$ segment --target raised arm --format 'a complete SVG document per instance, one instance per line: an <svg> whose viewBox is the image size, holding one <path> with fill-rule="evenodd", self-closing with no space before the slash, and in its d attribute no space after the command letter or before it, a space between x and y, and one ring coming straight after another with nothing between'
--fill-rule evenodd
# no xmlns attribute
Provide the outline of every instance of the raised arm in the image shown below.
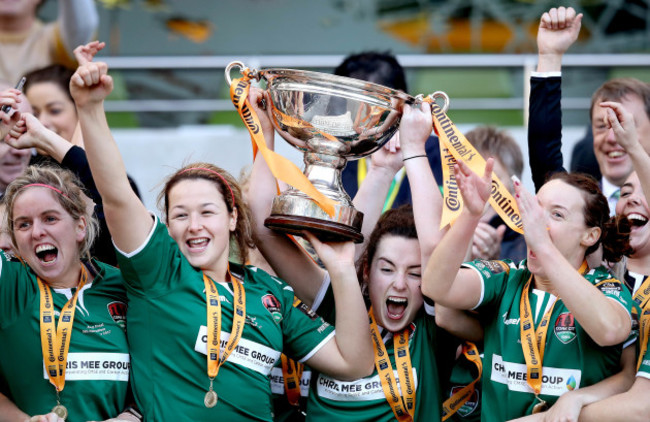
<svg viewBox="0 0 650 422"><path fill-rule="evenodd" d="M423 102L419 108L405 105L400 126L400 139L402 151L402 157L411 189L414 216L421 252L422 265L426 265L431 254L442 238L445 231L440 229L440 223L442 211L442 197L428 160L425 149L425 144L432 131L432 120L430 107L428 103Z"/></svg>
<svg viewBox="0 0 650 422"><path fill-rule="evenodd" d="M147 210L133 191L128 181L125 168L118 148L109 129L105 114L103 101L113 88L112 78L108 74L107 64L100 62L94 62L84 59L83 54L77 54L80 65L71 80L70 89L76 105L89 163L99 192L103 200L106 219L115 245L124 252L131 252L141 246L150 232L153 221Z"/></svg>
<svg viewBox="0 0 650 422"><path fill-rule="evenodd" d="M556 172L566 171L563 167L563 159L561 151L562 140L561 81L560 75L562 58L564 54L577 38L581 24L582 14L577 15L573 8L551 8L540 20L537 38L538 54L538 63L537 70L540 74L532 76L531 81L528 133L528 141L529 161L533 180L537 191L545 182L547 177Z"/></svg>
<svg viewBox="0 0 650 422"><path fill-rule="evenodd" d="M553 289L592 339L600 346L611 346L621 343L629 336L632 321L629 313L623 306L606 296L582 276L577 270L574 263L570 262L555 245L552 240L546 224L547 219L544 211L535 197L522 186L520 182L516 181L515 186L517 204L521 213L524 229L524 234L528 248L536 257L537 262L541 267L540 272L550 283ZM581 240L582 244L588 246L597 242L601 232L594 229ZM550 218L563 218L559 216Z"/></svg>
<svg viewBox="0 0 650 422"><path fill-rule="evenodd" d="M467 249L471 243L474 232L479 222L490 193L491 183L491 176L494 162L491 157L487 162L483 177L479 177L464 163L460 160L454 167L455 177L462 195L464 204L462 213L434 250L426 265L422 280L422 293L438 304L452 308L465 310L473 308L478 304L481 297L482 285L478 274L473 270L460 268Z"/></svg>
<svg viewBox="0 0 650 422"><path fill-rule="evenodd" d="M353 201L355 207L364 214L363 222L361 230L365 240L355 246L355 259L359 258L365 249L370 236L376 224L382 213L391 184L395 178L395 176L402 166L401 148L399 134L397 134L380 149L370 156L370 165L366 176L358 189Z"/></svg>
<svg viewBox="0 0 650 422"><path fill-rule="evenodd" d="M335 337L326 344L308 360L306 364L330 376L343 380L354 380L371 374L374 366L373 356L373 350L368 322L368 316L363 299L354 264L354 246L351 242L341 243L323 243L310 233L306 233L307 239L311 242L330 274L336 309L335 325L336 329Z"/></svg>
<svg viewBox="0 0 650 422"><path fill-rule="evenodd" d="M271 230L264 226L264 221L270 214L272 201L277 191L275 179L261 154L258 154L254 162L249 182L249 193L248 200L253 218L253 230L257 247L279 277L292 286L296 295L303 301L311 306L322 285L326 272L318 266L308 254L285 234ZM268 116L259 104L265 94L262 90L251 87L249 95L249 101L259 118L267 145L270 149L274 149L274 132Z"/></svg>

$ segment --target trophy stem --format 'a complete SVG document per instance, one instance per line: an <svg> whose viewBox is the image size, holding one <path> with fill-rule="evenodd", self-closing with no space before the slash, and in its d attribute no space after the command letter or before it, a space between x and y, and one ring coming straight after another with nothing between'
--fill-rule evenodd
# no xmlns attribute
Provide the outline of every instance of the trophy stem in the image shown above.
<svg viewBox="0 0 650 422"><path fill-rule="evenodd" d="M341 172L347 161L345 157L312 152L307 152L304 157L305 167L304 173L310 181L321 193L338 202L333 218L324 212L313 199L293 187L274 199L270 216L265 221L265 225L270 228L298 235L304 230L312 231L321 239L327 241L343 241L352 240L358 243L362 241L361 227L363 214L355 209L350 198L342 187Z"/></svg>

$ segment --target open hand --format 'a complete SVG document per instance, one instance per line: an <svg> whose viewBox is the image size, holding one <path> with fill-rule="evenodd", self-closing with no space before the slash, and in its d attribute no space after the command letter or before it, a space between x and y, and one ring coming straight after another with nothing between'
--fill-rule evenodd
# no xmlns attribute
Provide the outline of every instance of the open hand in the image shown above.
<svg viewBox="0 0 650 422"><path fill-rule="evenodd" d="M454 171L457 184L463 198L463 207L472 215L479 218L483 213L486 203L490 196L491 189L492 173L494 165L494 158L489 158L486 163L484 174L480 177L470 169L468 165L462 161L458 161L454 167Z"/></svg>

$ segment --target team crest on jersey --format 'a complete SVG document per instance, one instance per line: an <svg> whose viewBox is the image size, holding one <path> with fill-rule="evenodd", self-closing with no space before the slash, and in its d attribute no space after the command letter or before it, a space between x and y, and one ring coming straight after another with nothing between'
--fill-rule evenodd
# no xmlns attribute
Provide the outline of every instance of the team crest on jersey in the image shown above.
<svg viewBox="0 0 650 422"><path fill-rule="evenodd" d="M261 299L262 303L265 307L270 313L272 317L276 324L279 324L282 320L281 305L278 299L272 294L265 294Z"/></svg>
<svg viewBox="0 0 650 422"><path fill-rule="evenodd" d="M468 399L456 412L460 417L466 417L474 413L478 406L479 402L479 396L480 394L478 389L474 389L471 396ZM451 390L450 397L459 392L465 386L454 386Z"/></svg>
<svg viewBox="0 0 650 422"><path fill-rule="evenodd" d="M118 326L124 330L126 330L126 318L127 306L124 302L115 301L108 303L107 307L110 317L115 321Z"/></svg>
<svg viewBox="0 0 650 422"><path fill-rule="evenodd" d="M575 320L573 315L569 312L565 312L560 314L556 320L554 330L556 336L563 344L567 344L573 341L576 337L576 333Z"/></svg>

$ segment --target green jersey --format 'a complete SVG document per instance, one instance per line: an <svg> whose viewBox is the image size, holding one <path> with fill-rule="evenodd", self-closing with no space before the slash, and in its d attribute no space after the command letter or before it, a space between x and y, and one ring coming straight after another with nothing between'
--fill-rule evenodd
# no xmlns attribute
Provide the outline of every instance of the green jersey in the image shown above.
<svg viewBox="0 0 650 422"><path fill-rule="evenodd" d="M93 280L82 288L78 295L67 360L64 388L60 396L61 402L69 411L69 422L97 420L104 420L118 415L124 407L128 388L130 361L125 331L127 300L122 278L118 270L102 263L94 262L99 271ZM40 295L35 273L27 266L20 262L6 260L5 254L0 254L0 376L0 391L4 394L24 412L30 415L47 414L57 404L55 387L51 384L45 370L41 347L40 328ZM60 311L77 289L51 289L57 325Z"/></svg>
<svg viewBox="0 0 650 422"><path fill-rule="evenodd" d="M465 357L462 353L454 363L450 378L447 398L451 397L476 379L478 372L476 365ZM481 380L475 384L474 392L469 398L448 420L456 422L479 422L481 414ZM484 357L481 353L481 359Z"/></svg>
<svg viewBox="0 0 650 422"><path fill-rule="evenodd" d="M527 370L521 344L520 321L520 304L523 288L531 275L523 260L518 269L508 260L508 272L499 262L478 260L463 265L474 270L481 276L482 294L477 308L485 327L483 374L482 421L503 421L530 414L537 401L531 388L526 381ZM579 388L589 386L620 371L620 358L623 345L604 347L598 346L588 335L561 299L540 290L531 289L529 297L536 327L548 309L555 303L549 322L543 361L541 396L550 406L564 393ZM606 296L623 306L631 317L633 301L627 289L610 275L604 267L589 270L584 277ZM638 334L633 330L628 341L633 342Z"/></svg>
<svg viewBox="0 0 650 422"><path fill-rule="evenodd" d="M395 416L383 390L376 368L370 376L353 381L341 381L317 372L312 372L311 388L307 406L307 420L316 422L336 420L355 421L394 421ZM439 385L439 371L436 359L438 352L437 348L448 343L441 341L440 334L434 320L433 307L425 304L410 325L409 348L416 389L414 420L424 420L439 421L441 417L441 404L442 394ZM334 306L333 295L330 287L319 305L313 305L328 322L334 319ZM394 355L393 334L379 327L395 376L399 388L399 380Z"/></svg>
<svg viewBox="0 0 650 422"><path fill-rule="evenodd" d="M152 231L142 246L130 254L118 253L118 261L126 282L130 304L128 334L133 364L132 387L137 402L146 419L151 421L176 420L272 420L271 390L268 377L282 351L299 361L306 361L334 336L333 328L300 302L294 303L293 290L283 282L254 267L230 266L231 273L243 282L246 299L246 318L242 336L237 346L220 369L214 383L214 390L218 395L218 404L212 408L204 407L204 397L209 387L206 352L207 332L207 306L202 272L189 264L163 224L156 220ZM222 353L232 328L234 293L229 283L216 282L222 308L221 339Z"/></svg>

